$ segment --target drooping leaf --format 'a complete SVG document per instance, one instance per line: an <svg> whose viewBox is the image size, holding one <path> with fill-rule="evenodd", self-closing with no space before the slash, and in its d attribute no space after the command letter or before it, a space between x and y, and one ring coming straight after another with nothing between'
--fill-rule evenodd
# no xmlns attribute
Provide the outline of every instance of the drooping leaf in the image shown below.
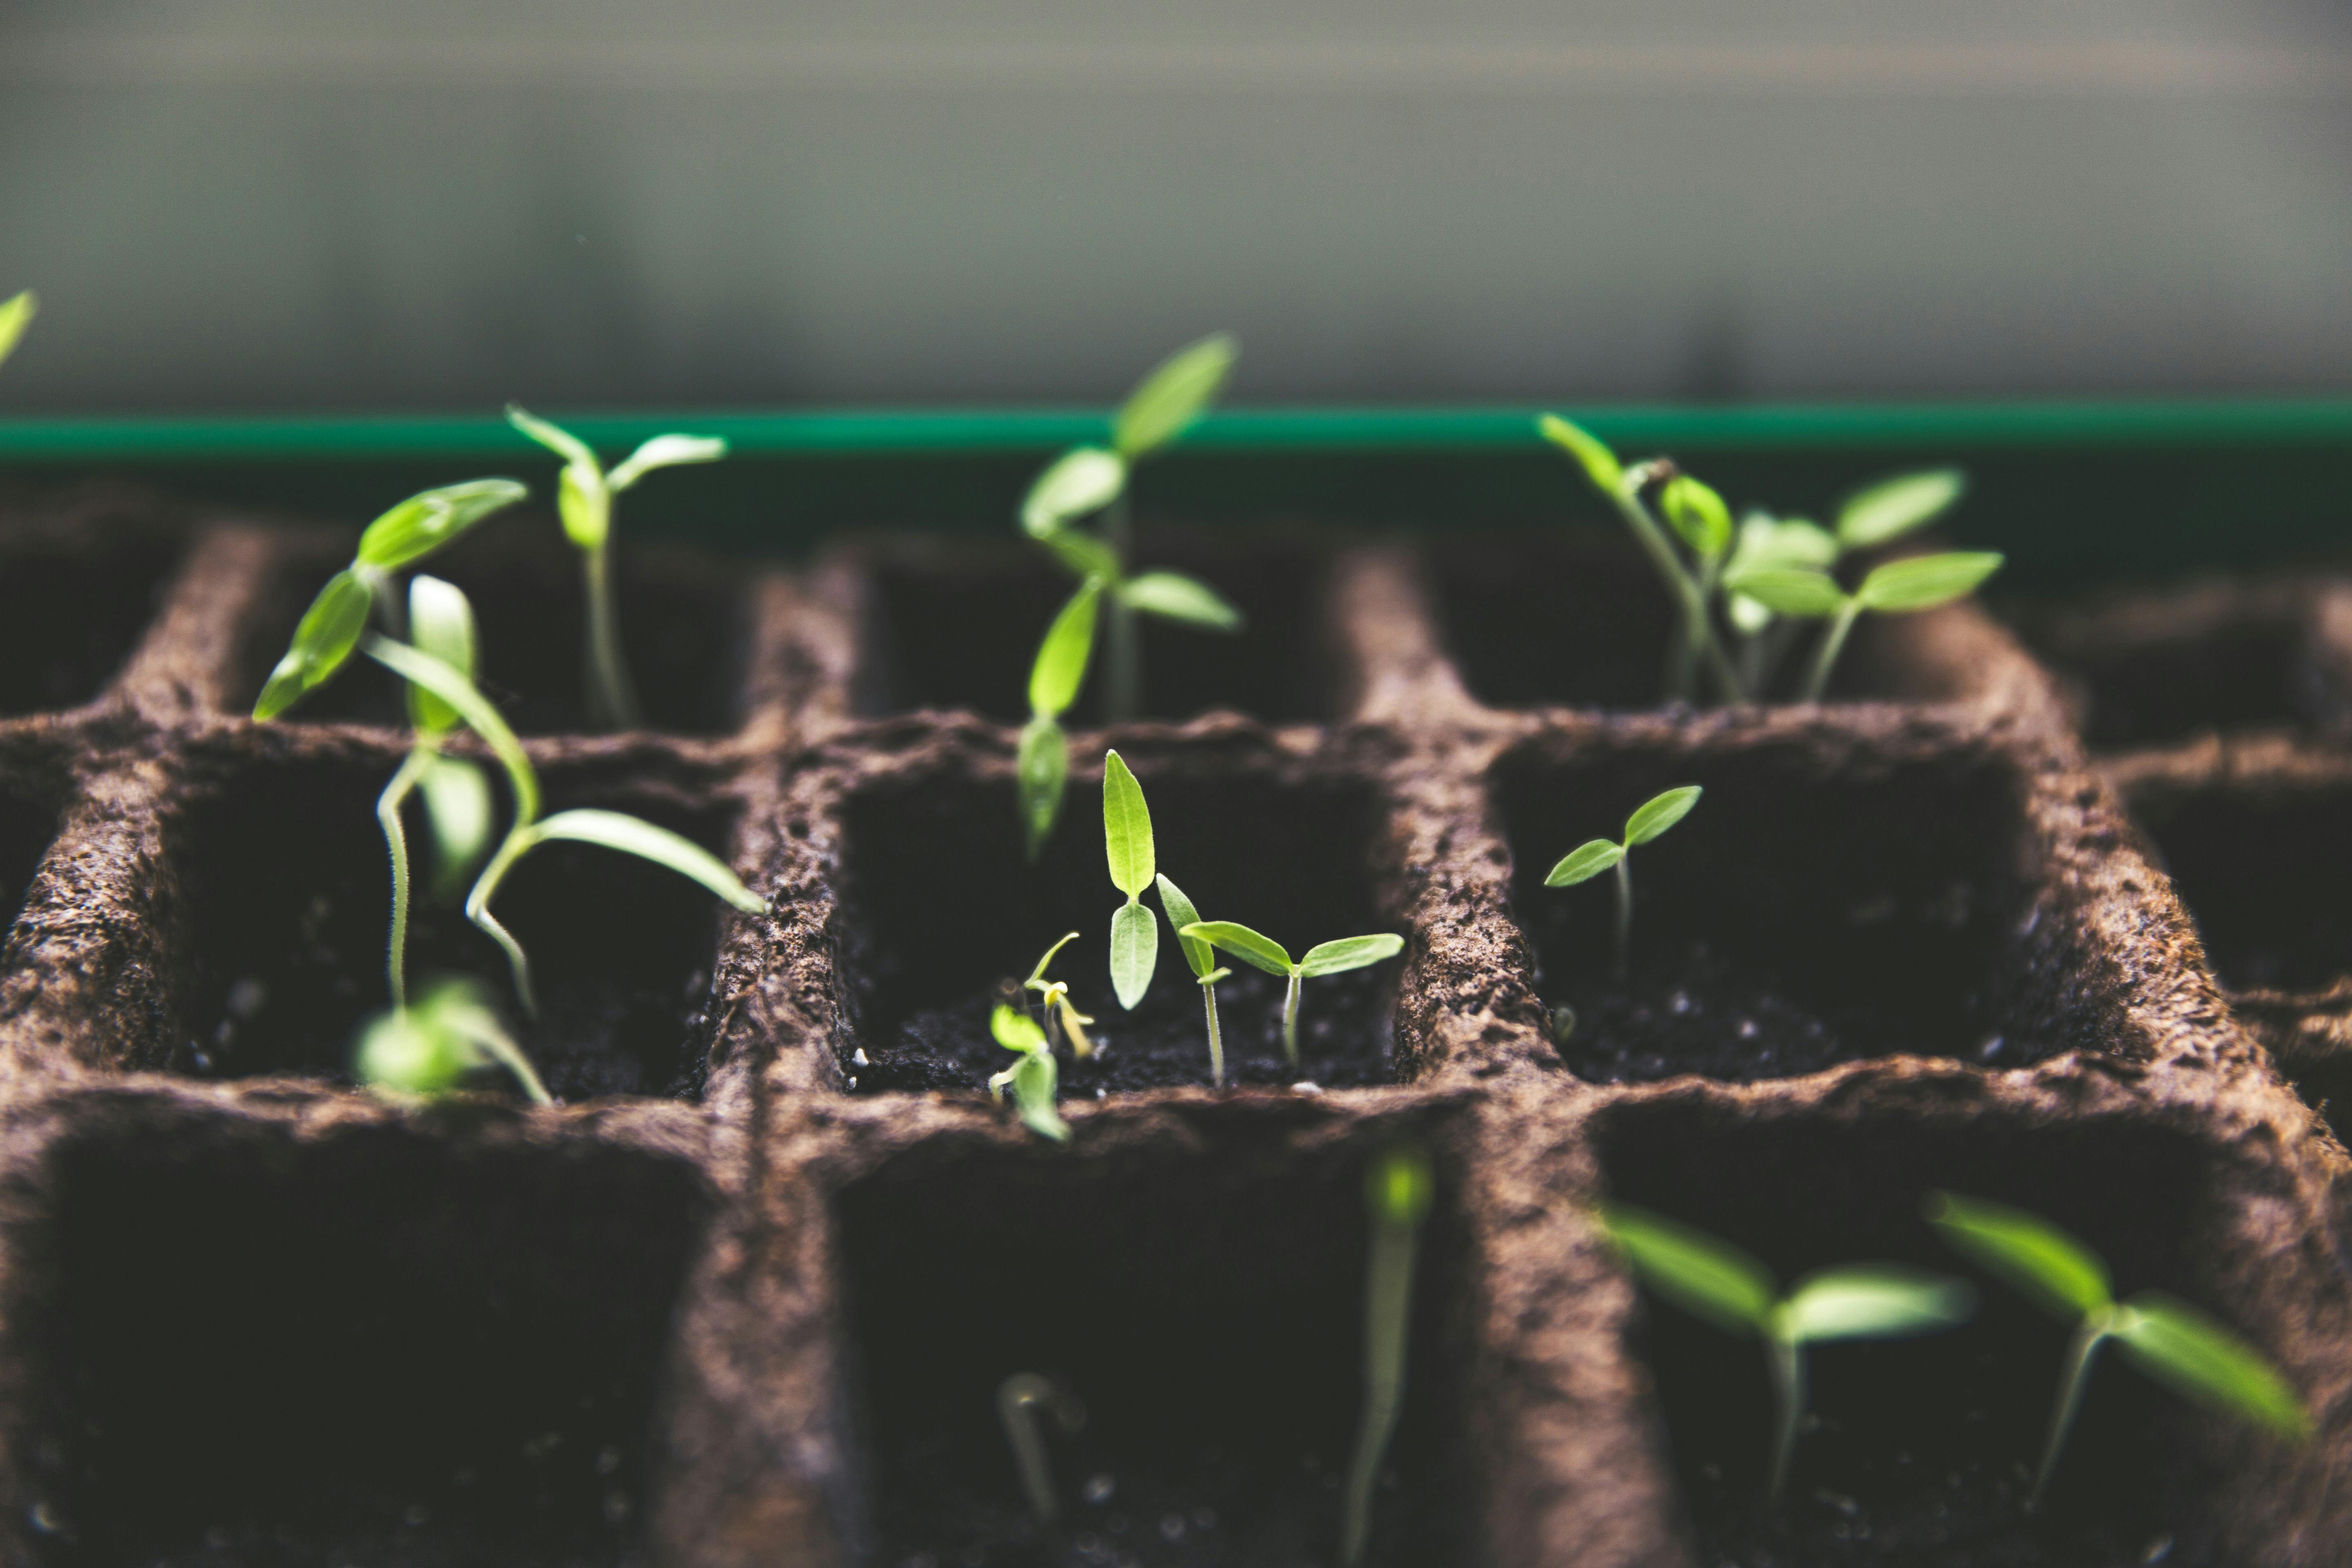
<svg viewBox="0 0 2352 1568"><path fill-rule="evenodd" d="M634 816L608 810L583 808L557 813L537 823L530 830L533 841L566 840L590 844L632 855L669 869L696 881L740 910L754 914L765 909L764 901L747 889L724 862L684 836Z"/></svg>
<svg viewBox="0 0 2352 1568"><path fill-rule="evenodd" d="M1230 333L1216 333L1183 348L1161 363L1136 387L1118 414L1114 428L1114 447L1130 461L1178 437L1215 398L1238 354L1237 342Z"/></svg>
<svg viewBox="0 0 2352 1568"><path fill-rule="evenodd" d="M1090 577L1055 616L1041 644L1030 676L1029 700L1034 714L1057 719L1075 701L1087 673L1096 633L1102 578Z"/></svg>
<svg viewBox="0 0 2352 1568"><path fill-rule="evenodd" d="M1847 598L1833 578L1822 572L1781 567L1766 567L1727 574L1723 584L1728 591L1754 599L1775 614L1798 618L1822 618L1839 614Z"/></svg>
<svg viewBox="0 0 2352 1568"><path fill-rule="evenodd" d="M1382 1151L1366 1170L1366 1193L1368 1212L1376 1225L1405 1229L1417 1227L1433 1202L1433 1178L1427 1152L1416 1144L1402 1143Z"/></svg>
<svg viewBox="0 0 2352 1568"><path fill-rule="evenodd" d="M542 447L562 458L568 465L578 465L601 471L601 466L592 448L577 437L553 423L535 416L517 404L509 403L504 411L509 423Z"/></svg>
<svg viewBox="0 0 2352 1568"><path fill-rule="evenodd" d="M1577 885L1612 868L1623 858L1625 851L1619 843L1597 838L1589 841L1564 856L1552 868L1546 878L1546 887L1560 887Z"/></svg>
<svg viewBox="0 0 2352 1568"><path fill-rule="evenodd" d="M362 642L364 652L404 679L424 686L452 706L494 752L509 774L516 797L517 819L527 823L536 818L540 805L537 776L519 739L492 704L464 676L445 663L409 646L371 634Z"/></svg>
<svg viewBox="0 0 2352 1568"><path fill-rule="evenodd" d="M470 680L476 679L476 626L470 604L460 588L438 578L419 574L410 581L409 627L412 645L450 666ZM456 710L423 688L411 684L407 688L412 726L429 737L446 733L460 721Z"/></svg>
<svg viewBox="0 0 2352 1568"><path fill-rule="evenodd" d="M1617 458L1606 445L1577 425L1556 415L1545 414L1537 422L1541 437L1566 450L1579 461L1594 487L1606 494L1614 495L1622 486L1624 469Z"/></svg>
<svg viewBox="0 0 2352 1568"><path fill-rule="evenodd" d="M1681 821L1697 804L1703 793L1702 785L1684 785L1664 791L1637 807L1626 823L1623 841L1628 847L1653 841Z"/></svg>
<svg viewBox="0 0 2352 1568"><path fill-rule="evenodd" d="M2111 1332L2136 1363L2181 1394L2210 1407L2255 1421L2284 1436L2300 1439L2309 1435L2310 1420L2301 1403L2266 1357L2226 1328L2189 1304L2153 1290L2136 1296L2118 1312Z"/></svg>
<svg viewBox="0 0 2352 1568"><path fill-rule="evenodd" d="M612 511L611 492L602 473L592 465L567 465L559 475L557 500L559 519L569 542L583 551L598 549L610 538Z"/></svg>
<svg viewBox="0 0 2352 1568"><path fill-rule="evenodd" d="M1013 1087L1018 1110L1025 1125L1034 1133L1055 1142L1066 1142L1070 1136L1069 1127L1059 1115L1055 1103L1059 1068L1050 1051L1036 1051L1024 1054L1013 1068Z"/></svg>
<svg viewBox="0 0 2352 1568"><path fill-rule="evenodd" d="M2110 1305L2112 1298L2108 1273L2102 1260L2074 1237L2038 1215L2011 1206L1940 1191L1930 1195L1924 1212L1949 1246L2070 1323Z"/></svg>
<svg viewBox="0 0 2352 1568"><path fill-rule="evenodd" d="M1110 938L1109 966L1114 991L1123 1008L1132 1010L1145 997L1156 970L1159 926L1150 908L1132 902L1119 906L1114 912Z"/></svg>
<svg viewBox="0 0 2352 1568"><path fill-rule="evenodd" d="M1896 476L1864 488L1848 499L1840 510L1836 523L1837 539L1846 551L1864 550L1882 545L1922 527L1950 508L1965 490L1965 478L1958 469L1946 468Z"/></svg>
<svg viewBox="0 0 2352 1568"><path fill-rule="evenodd" d="M661 468L709 463L725 458L730 446L724 438L667 433L648 439L606 476L607 486L614 494L627 490L647 473Z"/></svg>
<svg viewBox="0 0 2352 1568"><path fill-rule="evenodd" d="M1107 856L1110 878L1116 887L1132 900L1151 885L1157 869L1151 823L1144 795L1131 771L1115 750L1105 753L1104 815Z"/></svg>
<svg viewBox="0 0 2352 1568"><path fill-rule="evenodd" d="M1226 632L1239 631L1244 622L1242 614L1204 584L1177 573L1158 571L1138 574L1118 588L1120 601L1137 611L1206 629Z"/></svg>
<svg viewBox="0 0 2352 1568"><path fill-rule="evenodd" d="M1180 929L1180 934L1191 934L1269 973L1287 977L1293 967L1286 950L1268 938L1236 921L1206 921Z"/></svg>
<svg viewBox="0 0 2352 1568"><path fill-rule="evenodd" d="M5 361L16 347L33 320L37 309L37 300L31 290L26 290L0 303L0 361Z"/></svg>
<svg viewBox="0 0 2352 1568"><path fill-rule="evenodd" d="M1068 451L1045 468L1034 482L1021 507L1021 518L1025 532L1041 539L1112 502L1124 489L1128 466L1117 453L1100 448L1081 447Z"/></svg>
<svg viewBox="0 0 2352 1568"><path fill-rule="evenodd" d="M998 1003L991 1016L991 1033L996 1043L1009 1050L1024 1053L1045 1051L1049 1046L1043 1027L1029 1014L1005 1004Z"/></svg>
<svg viewBox="0 0 2352 1568"><path fill-rule="evenodd" d="M419 790L436 850L436 886L446 894L451 892L488 850L493 831L493 804L488 777L475 763L463 758L436 756L420 777Z"/></svg>
<svg viewBox="0 0 2352 1568"><path fill-rule="evenodd" d="M1064 528L1043 536L1040 542L1075 576L1083 581L1093 577L1110 583L1118 581L1123 569L1118 555L1108 544L1090 533L1076 528Z"/></svg>
<svg viewBox="0 0 2352 1568"><path fill-rule="evenodd" d="M1403 938L1391 932L1339 939L1319 944L1307 950L1297 962L1300 974L1308 977L1336 973L1368 966L1398 955L1404 946Z"/></svg>
<svg viewBox="0 0 2352 1568"><path fill-rule="evenodd" d="M1666 520L1685 543L1702 559L1710 559L1722 553L1731 543L1733 526L1728 506L1715 489L1690 475L1677 475L1664 485L1659 500Z"/></svg>
<svg viewBox="0 0 2352 1568"><path fill-rule="evenodd" d="M272 720L339 672L363 635L373 603L373 594L367 582L357 571L347 569L329 580L303 616L286 653L274 668L257 700L252 716L258 721Z"/></svg>
<svg viewBox="0 0 2352 1568"><path fill-rule="evenodd" d="M1072 931L1055 942L1040 957L1024 984L1024 989L1044 989L1045 971L1058 952L1071 942L1078 939L1080 932Z"/></svg>
<svg viewBox="0 0 2352 1568"><path fill-rule="evenodd" d="M1927 1333L1965 1322L1974 1312L1977 1292L1968 1281L1891 1264L1862 1264L1822 1270L1799 1282L1778 1310L1779 1328L1792 1342L1801 1343L1859 1338L1900 1338Z"/></svg>
<svg viewBox="0 0 2352 1568"><path fill-rule="evenodd" d="M1179 933L1180 946L1188 964L1197 978L1209 976L1215 969L1214 951L1211 944L1200 938L1182 935L1186 928L1199 922L1199 915L1193 904L1163 872L1156 878L1162 910L1171 930Z"/></svg>
<svg viewBox="0 0 2352 1568"><path fill-rule="evenodd" d="M1860 585L1856 595L1865 609L1879 613L1911 613L1936 607L1969 595L2002 565L2004 558L2000 552L1957 552L1909 558L1891 563L1873 570Z"/></svg>
<svg viewBox="0 0 2352 1568"><path fill-rule="evenodd" d="M396 571L419 562L493 515L527 499L527 487L507 479L482 479L426 490L400 502L370 523L361 537L354 563L383 572Z"/></svg>
<svg viewBox="0 0 2352 1568"><path fill-rule="evenodd" d="M1748 1254L1702 1231L1636 1205L1612 1202L1597 1206L1601 1227L1646 1285L1684 1309L1730 1331L1761 1332L1774 1304L1777 1289L1771 1272Z"/></svg>

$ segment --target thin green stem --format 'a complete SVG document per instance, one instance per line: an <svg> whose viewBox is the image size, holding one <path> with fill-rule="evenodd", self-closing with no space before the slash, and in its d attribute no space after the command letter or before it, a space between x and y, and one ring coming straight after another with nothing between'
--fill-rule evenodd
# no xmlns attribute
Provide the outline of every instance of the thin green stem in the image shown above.
<svg viewBox="0 0 2352 1568"><path fill-rule="evenodd" d="M1858 598L1848 598L1823 636L1801 700L1810 703L1818 703L1823 700L1832 668L1862 609Z"/></svg>
<svg viewBox="0 0 2352 1568"><path fill-rule="evenodd" d="M1633 893L1630 874L1630 850L1617 861L1615 868L1616 908L1614 954L1614 974L1619 983L1626 982L1630 970L1630 934L1633 913Z"/></svg>
<svg viewBox="0 0 2352 1568"><path fill-rule="evenodd" d="M1140 716L1143 681L1138 616L1114 584L1106 596L1108 615L1105 697L1107 721L1122 723ZM1133 527L1127 496L1123 490L1106 510L1105 539L1115 556L1122 581L1130 573Z"/></svg>
<svg viewBox="0 0 2352 1568"><path fill-rule="evenodd" d="M613 592L609 538L583 554L588 622L585 650L589 710L593 718L611 729L634 729L640 724L639 708L622 650Z"/></svg>
<svg viewBox="0 0 2352 1568"><path fill-rule="evenodd" d="M501 1033L498 1037L482 1040L481 1047L514 1077L531 1102L538 1105L550 1106L555 1103L527 1056L515 1043Z"/></svg>
<svg viewBox="0 0 2352 1568"><path fill-rule="evenodd" d="M1628 469L1627 478L1612 495L1612 500L1666 584L1682 616L1683 634L1716 680L1722 700L1738 703L1743 696L1739 679L1714 635L1710 611L1696 582L1688 574L1664 530L1639 498L1643 469ZM1670 690L1669 697L1694 698L1694 689Z"/></svg>
<svg viewBox="0 0 2352 1568"><path fill-rule="evenodd" d="M1365 1306L1364 1404L1346 1482L1341 1560L1349 1568L1362 1563L1369 1540L1373 1495L1381 1462L1398 1422L1405 1380L1408 1336L1418 1229L1414 1224L1377 1223L1369 1257Z"/></svg>
<svg viewBox="0 0 2352 1568"><path fill-rule="evenodd" d="M537 1018L538 1013L528 956L513 935L489 913L488 905L504 876L538 840L529 825L519 820L469 892L464 910L467 919L498 942L508 958L520 1005L527 1016Z"/></svg>
<svg viewBox="0 0 2352 1568"><path fill-rule="evenodd" d="M1052 1482L1048 1458L1036 1415L1037 1407L1054 1403L1054 1388L1045 1379L1034 1373L1015 1373L1001 1384L998 1395L999 1417L1013 1452L1023 1485L1032 1509L1041 1522L1051 1524L1057 1518L1058 1507Z"/></svg>
<svg viewBox="0 0 2352 1568"><path fill-rule="evenodd" d="M2080 1408L2095 1356L2113 1323L2112 1309L2103 1309L2086 1315L2078 1326L2068 1351L2032 1491L2026 1505L2029 1512L2039 1509L2046 1493L2061 1453Z"/></svg>
<svg viewBox="0 0 2352 1568"><path fill-rule="evenodd" d="M1213 982L1203 980L1201 984L1204 1005L1209 1051L1213 1073L1213 1087L1223 1088L1224 1068L1220 1023Z"/></svg>
<svg viewBox="0 0 2352 1568"><path fill-rule="evenodd" d="M405 946L410 902L410 870L401 813L406 797L416 786L434 758L431 749L421 743L412 749L378 799L376 814L389 850L392 882L392 904L387 952L387 977L391 1001L395 1010L406 1007L404 974Z"/></svg>
<svg viewBox="0 0 2352 1568"><path fill-rule="evenodd" d="M1804 1414L1806 1399L1806 1376L1801 1346L1775 1327L1766 1332L1766 1352L1777 1405L1775 1433L1770 1470L1769 1495L1777 1500L1782 1493Z"/></svg>
<svg viewBox="0 0 2352 1568"><path fill-rule="evenodd" d="M1283 1041L1289 1066L1296 1070L1299 1064L1297 1043L1297 1017L1303 974L1295 966L1288 974L1283 1015Z"/></svg>
<svg viewBox="0 0 2352 1568"><path fill-rule="evenodd" d="M1696 692L1698 648L1690 632L1687 617L1677 621L1676 634L1670 647L1670 668L1666 689L1673 694L1686 695ZM1696 585L1699 602L1703 607L1713 605L1723 557L1719 554L1702 558ZM1741 689L1751 689L1753 683L1741 673Z"/></svg>

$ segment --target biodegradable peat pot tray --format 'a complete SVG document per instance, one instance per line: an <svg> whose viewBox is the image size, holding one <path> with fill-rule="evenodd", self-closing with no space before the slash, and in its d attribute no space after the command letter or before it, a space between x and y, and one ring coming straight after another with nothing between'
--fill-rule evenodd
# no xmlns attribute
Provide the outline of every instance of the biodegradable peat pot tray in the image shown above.
<svg viewBox="0 0 2352 1568"><path fill-rule="evenodd" d="M74 627L69 657L0 704L0 881L14 908L0 993L0 1557L48 1568L640 1564L1299 1568L1335 1560L1340 1479L1360 1399L1366 1163L1402 1138L1431 1151L1438 1192L1419 1254L1405 1404L1376 1498L1370 1561L1387 1567L2340 1563L2352 1522L2352 1300L2336 1205L2346 1153L2226 1005L2190 920L2070 725L2062 685L1972 605L1870 626L1828 705L1696 712L1644 704L1663 631L1609 535L1487 534L1444 552L1336 531L1172 533L1145 548L1230 592L1254 617L1246 638L1150 645L1148 719L1079 731L1064 824L1034 868L1021 854L1012 778L1022 672L1061 584L1022 547L869 537L795 571L625 549L623 620L654 728L603 737L577 731L573 567L549 518L499 522L434 562L482 608L486 686L517 718L555 806L617 805L698 837L770 901L754 918L593 851L528 864L500 907L539 957L547 1013L524 1038L563 1105L536 1111L493 1092L404 1109L351 1086L350 1030L380 999L385 883L372 805L404 749L393 685L371 669L271 726L243 715L307 596L349 550L349 532L194 515L121 492L79 491L5 509L0 584L49 573L24 615ZM1918 1215L1938 1186L2038 1207L2102 1249L2125 1293L2157 1285L2195 1300L2273 1352L2319 1427L2301 1449L2258 1439L2109 1366L2097 1377L2051 1509L2021 1506L2065 1333L1995 1288L1968 1328L1930 1341L1816 1351L1813 1412L1785 1501L1760 1500L1768 1415L1761 1358L1639 1291L1582 1212L1613 1194L1737 1238L1782 1274L1869 1257L1955 1268ZM1393 931L1402 959L1307 988L1301 1068L1281 1059L1272 987L1236 978L1223 1000L1235 1088L1208 1088L1195 994L1169 940L1147 1003L1120 1013L1103 977L1102 751L1127 758L1150 799L1161 865L1203 910L1299 942ZM1068 929L1062 963L1108 1048L1062 1077L1069 1144L1039 1141L986 1095L988 1004ZM1687 822L1641 852L1633 969L1609 978L1607 885L1547 890L1544 869L1660 787L1706 786ZM1063 1525L1030 1519L992 1412L996 1384L1020 1369L1064 1377L1090 1419L1052 1447ZM2268 984L2307 985L2335 961L2210 916L2213 955ZM497 952L446 909L421 904L411 963L501 978ZM2299 750L2313 799L2352 787L2319 767L2321 712ZM2194 900L2203 872L2156 827Z"/></svg>

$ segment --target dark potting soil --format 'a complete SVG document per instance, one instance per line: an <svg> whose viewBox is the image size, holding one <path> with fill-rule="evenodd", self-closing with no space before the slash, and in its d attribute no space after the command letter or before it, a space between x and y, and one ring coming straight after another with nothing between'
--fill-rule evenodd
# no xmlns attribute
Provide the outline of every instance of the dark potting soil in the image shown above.
<svg viewBox="0 0 2352 1568"><path fill-rule="evenodd" d="M2208 957L2223 984L2237 989L2320 990L2352 971L2352 798L2341 790L2290 791L2271 795L2222 788L2168 805L2159 816L2143 811L2139 816L2204 940Z"/></svg>
<svg viewBox="0 0 2352 1568"><path fill-rule="evenodd" d="M2336 719L2341 697L2330 691L2315 656L2308 599L2276 584L2254 587L2219 580L2182 589L2126 597L2024 628L2028 637L2057 670L2074 698L2084 741L2095 749L2117 749L2175 742L2203 732L2286 725L2315 726Z"/></svg>
<svg viewBox="0 0 2352 1568"><path fill-rule="evenodd" d="M179 552L151 542L114 541L112 548L87 555L36 554L0 561L0 715L68 709L93 700L129 657L157 608Z"/></svg>

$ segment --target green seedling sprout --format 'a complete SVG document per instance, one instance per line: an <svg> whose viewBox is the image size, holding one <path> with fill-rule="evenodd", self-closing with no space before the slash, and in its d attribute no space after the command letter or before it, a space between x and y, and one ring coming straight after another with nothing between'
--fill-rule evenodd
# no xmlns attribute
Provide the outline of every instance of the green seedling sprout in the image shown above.
<svg viewBox="0 0 2352 1568"><path fill-rule="evenodd" d="M510 404L505 411L510 425L565 460L557 491L559 515L568 540L583 552L587 622L583 658L588 710L594 721L612 730L636 727L641 713L622 650L609 561L614 498L656 468L718 461L729 453L722 438L671 434L654 437L608 472L587 445L570 433Z"/></svg>
<svg viewBox="0 0 2352 1568"><path fill-rule="evenodd" d="M433 1098L455 1089L472 1073L494 1065L507 1069L534 1104L554 1103L524 1052L509 1035L476 981L460 976L429 984L413 1005L403 1005L374 1016L362 1027L355 1057L355 1071L362 1083L394 1098Z"/></svg>
<svg viewBox="0 0 2352 1568"><path fill-rule="evenodd" d="M2185 1397L2300 1442L2310 1434L2309 1416L2277 1371L2259 1352L2198 1310L2160 1291L2147 1290L2119 1303L2114 1297L2105 1263L2078 1239L2036 1215L2002 1205L1939 1191L1928 1197L1925 1214L1951 1247L2074 1328L2028 1509L2040 1507L2081 1405L2097 1350L2112 1339L2139 1368Z"/></svg>
<svg viewBox="0 0 2352 1568"><path fill-rule="evenodd" d="M1597 1210L1604 1233L1643 1281L1659 1295L1720 1330L1756 1336L1764 1346L1777 1407L1769 1490L1776 1499L1782 1491L1807 1405L1805 1348L1837 1340L1912 1338L1957 1326L1972 1316L1977 1294L1968 1282L1893 1264L1858 1264L1817 1270L1782 1294L1772 1273L1748 1253L1701 1231L1635 1205L1612 1203Z"/></svg>
<svg viewBox="0 0 2352 1568"><path fill-rule="evenodd" d="M1092 653L1104 578L1090 575L1056 616L1040 647L1028 683L1031 715L1020 736L1016 769L1020 808L1030 859L1036 859L1057 818L1066 789L1068 767L1068 743L1059 720L1079 694Z"/></svg>
<svg viewBox="0 0 2352 1568"><path fill-rule="evenodd" d="M1365 1303L1364 1402L1344 1492L1341 1562L1349 1568L1361 1564L1369 1540L1373 1495L1378 1471L1399 1417L1404 1388L1412 1286L1419 1231L1433 1201L1433 1184L1429 1160L1422 1150L1406 1144L1386 1151L1367 1169L1365 1187L1370 1234Z"/></svg>
<svg viewBox="0 0 2352 1568"><path fill-rule="evenodd" d="M1070 1043L1073 1055L1081 1060L1092 1055L1094 1047L1085 1027L1095 1023L1094 1017L1080 1014L1069 999L1067 983L1045 980L1045 970L1059 951L1081 933L1073 931L1053 944L1040 958L1032 973L1024 983L1023 990L1038 993L1040 999L1040 1013L1050 1049L1053 1023L1057 1016Z"/></svg>
<svg viewBox="0 0 2352 1568"><path fill-rule="evenodd" d="M1967 596L2002 565L2004 557L1998 552L1955 552L1900 559L1873 569L1851 595L1827 571L1765 567L1733 575L1726 581L1732 591L1761 604L1777 616L1801 619L1826 619L1830 624L1820 643L1801 699L1810 703L1822 701L1837 658L1861 613L1906 614L1926 611Z"/></svg>
<svg viewBox="0 0 2352 1568"><path fill-rule="evenodd" d="M1017 1373L1004 1379L997 1394L998 1413L1032 1510L1041 1524L1051 1527L1058 1518L1058 1502L1052 1482L1048 1457L1035 1412L1041 1407L1051 1412L1065 1435L1076 1433L1085 1424L1085 1406L1053 1381L1034 1373Z"/></svg>
<svg viewBox="0 0 2352 1568"><path fill-rule="evenodd" d="M1655 839L1677 824L1696 805L1704 791L1700 785L1683 785L1664 791L1641 805L1627 819L1622 842L1593 838L1565 855L1546 877L1547 887L1574 886L1613 868L1616 873L1615 975L1621 982L1628 975L1630 964L1630 934L1633 898L1630 869L1630 849Z"/></svg>
<svg viewBox="0 0 2352 1568"><path fill-rule="evenodd" d="M37 299L31 290L26 290L0 303L0 362L5 362L11 354L31 322L37 310Z"/></svg>
<svg viewBox="0 0 2352 1568"><path fill-rule="evenodd" d="M1233 921L1195 922L1180 930L1179 936L1195 938L1287 982L1281 1026L1286 1055L1292 1068L1298 1068L1297 1019L1302 980L1362 968L1395 956L1404 947L1402 937L1388 933L1343 938L1316 945L1294 963L1282 946L1248 927Z"/></svg>
<svg viewBox="0 0 2352 1568"><path fill-rule="evenodd" d="M1122 1007L1131 1011L1144 998L1156 969L1159 929L1150 909L1139 902L1140 894L1154 882L1156 859L1150 812L1139 783L1116 750L1106 752L1103 807L1108 863L1111 880L1127 900L1113 915L1108 962L1114 991Z"/></svg>
<svg viewBox="0 0 2352 1568"><path fill-rule="evenodd" d="M988 1079L991 1096L1001 1100L1007 1087L1011 1088L1022 1121L1038 1135L1055 1142L1067 1142L1071 1132L1055 1108L1059 1072L1043 1026L1026 1014L1002 1002L995 1006L991 1018L992 1035L1000 1046L1017 1054L1015 1064Z"/></svg>
<svg viewBox="0 0 2352 1568"><path fill-rule="evenodd" d="M1172 929L1178 931L1180 947L1202 992L1213 1088L1223 1088L1224 1079L1222 1036L1214 987L1217 983L1232 974L1231 969L1216 965L1213 946L1198 937L1183 934L1191 926L1200 923L1198 913L1189 898L1163 873L1156 878L1162 909Z"/></svg>
<svg viewBox="0 0 2352 1568"><path fill-rule="evenodd" d="M1041 472L1021 504L1023 531L1045 546L1081 584L1098 578L1106 590L1108 623L1105 711L1113 722L1131 720L1141 710L1143 684L1137 616L1149 615L1204 629L1229 633L1240 629L1243 616L1206 584L1188 576L1166 571L1134 573L1127 493L1133 465L1180 437L1214 400L1237 354L1232 337L1219 333L1181 350L1152 371L1129 396L1116 416L1110 447L1076 447ZM1107 515L1100 533L1084 531L1076 523L1098 511Z"/></svg>

